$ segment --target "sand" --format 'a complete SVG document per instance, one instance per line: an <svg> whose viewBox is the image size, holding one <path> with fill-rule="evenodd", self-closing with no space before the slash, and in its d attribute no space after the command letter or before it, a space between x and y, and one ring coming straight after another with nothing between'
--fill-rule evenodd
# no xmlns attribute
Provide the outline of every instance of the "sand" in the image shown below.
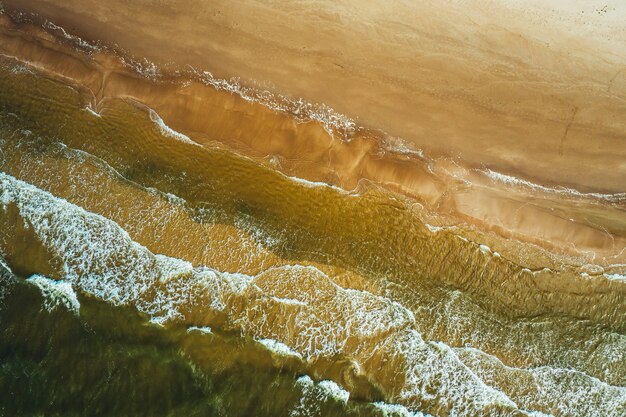
<svg viewBox="0 0 626 417"><path fill-rule="evenodd" d="M624 5L591 1L464 1L428 3L393 1L300 2L112 1L104 3L71 1L60 4L50 1L8 1L0 18L0 328L9 396L0 407L15 415L86 407L99 411L234 415L409 415L597 415L621 417L626 400L626 193L624 189ZM148 411L135 400L150 401Z"/></svg>
<svg viewBox="0 0 626 417"><path fill-rule="evenodd" d="M605 10L587 3L539 5L529 0L513 6L498 2L442 2L435 5L416 2L291 3L287 8L280 2L218 2L180 1L154 2L27 1L5 2L8 12L14 8L38 14L33 19L38 26L48 20L66 29L46 25L50 34L65 36L63 29L86 40L113 47L116 56L135 57L145 75L161 74L165 83L138 77L104 51L88 59L34 30L3 42L3 51L84 86L93 93L93 108L112 97L129 97L154 109L167 125L202 144L222 144L291 175L353 189L364 180L413 197L448 224L469 223L502 236L531 242L586 262L608 264L622 262L626 256L626 220L624 198L626 171L626 89L623 8L615 1ZM211 86L170 77L175 72L211 73L211 80L238 78L238 85L287 97L330 106L358 127L330 135L321 123L298 121L293 112L279 112Z"/></svg>

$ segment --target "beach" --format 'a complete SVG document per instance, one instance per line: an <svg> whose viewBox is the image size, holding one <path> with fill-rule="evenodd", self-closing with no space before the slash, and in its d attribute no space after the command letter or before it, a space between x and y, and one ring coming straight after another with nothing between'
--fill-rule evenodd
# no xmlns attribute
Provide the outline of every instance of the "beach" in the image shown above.
<svg viewBox="0 0 626 417"><path fill-rule="evenodd" d="M217 415L490 415L619 416L626 405L624 356L626 301L626 93L624 8L616 2L605 5L499 1L403 2L234 2L168 1L56 2L6 0L0 20L0 216L3 277L4 350L26 351L27 336L11 333L21 308L11 295L41 309L28 326L47 326L48 314L64 314L62 329L91 325L104 336L115 330L114 316L150 330L129 330L114 349L97 337L83 340L94 352L127 351L139 340L153 339L160 376L139 385L117 411L131 413L148 384L151 393L167 390L164 380L181 378L181 392L163 397L184 407ZM274 382L276 407L265 402L261 380ZM185 352L175 372L168 367L174 350ZM202 402L206 396L224 400L225 408ZM105 389L122 393L125 385L118 379ZM6 378L14 390L31 380ZM95 360L102 368L113 364L104 354ZM236 395L248 396L249 402L237 409ZM242 388L232 391L219 384L225 380ZM29 292L33 285L40 289L42 302ZM26 410L14 401L8 410ZM80 411L80 401L66 406ZM92 378L79 370L75 378Z"/></svg>

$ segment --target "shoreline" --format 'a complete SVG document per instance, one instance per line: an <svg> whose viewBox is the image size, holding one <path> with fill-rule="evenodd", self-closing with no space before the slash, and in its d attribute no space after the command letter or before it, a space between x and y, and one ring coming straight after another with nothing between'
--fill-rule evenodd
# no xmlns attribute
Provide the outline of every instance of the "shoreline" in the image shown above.
<svg viewBox="0 0 626 417"><path fill-rule="evenodd" d="M397 0L385 5L323 1L313 8L306 3L284 8L280 2L251 0L244 8L226 1L170 0L158 3L142 0L132 4L119 0L104 3L69 0L61 5L51 0L4 0L6 12L40 24L49 21L87 42L113 47L125 57L134 56L148 75L160 69L169 73L194 68L199 72L210 71L216 79L240 78L241 84L311 103L323 103L369 129L384 131L392 137L399 137L434 158L448 157L470 168L484 167L550 187L562 186L583 192L624 193L623 179L626 175L623 146L626 128L626 78L623 42L626 32L620 19L625 11L618 1L609 1L609 10L601 13L593 9L594 0L569 6L559 1L540 7L535 0L527 0L508 6L497 0L447 0L440 4ZM580 167L588 167L582 175Z"/></svg>
<svg viewBox="0 0 626 417"><path fill-rule="evenodd" d="M313 182L322 182L349 191L357 189L363 181L411 197L432 214L434 227L468 226L503 239L513 239L540 246L572 264L596 263L605 267L626 262L626 215L622 194L605 195L569 190L565 187L553 188L483 168L461 167L455 160L447 158L429 159L420 150L407 147L402 139L386 137L381 133L355 125L351 137L346 140L330 134L323 120L269 107L226 88L215 88L218 81L207 82L176 73L161 72L159 79L145 78L128 67L128 59L102 47L88 56L37 26L23 25L17 33L12 23L3 15L2 32L3 41L2 53L32 65L52 76L81 87L90 100L86 106L95 112L105 107L108 98L135 100L155 112L167 127L205 146L220 146L249 157L284 174ZM396 150L383 147L395 140ZM340 126L349 123L339 115ZM52 22L51 26L57 31L61 28ZM65 37L74 36L61 29ZM73 43L85 42L75 37Z"/></svg>
<svg viewBox="0 0 626 417"><path fill-rule="evenodd" d="M109 2L34 0L0 0L0 347L0 379L10 394L0 408L13 415L59 413L186 415L395 416L619 416L626 403L626 197L621 181L626 153L618 142L626 127L620 116L626 85L618 74L604 87L606 72L626 56L626 26L618 18L626 9L613 0L518 0L448 0L294 1L113 0ZM576 17L579 10L607 1L595 18ZM550 137L563 128L557 142L531 135L537 131Z"/></svg>

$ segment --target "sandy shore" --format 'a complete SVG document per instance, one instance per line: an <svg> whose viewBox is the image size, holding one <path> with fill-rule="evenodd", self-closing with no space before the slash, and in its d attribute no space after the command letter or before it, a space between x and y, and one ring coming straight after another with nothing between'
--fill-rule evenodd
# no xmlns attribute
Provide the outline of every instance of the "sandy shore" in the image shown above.
<svg viewBox="0 0 626 417"><path fill-rule="evenodd" d="M624 81L624 6L592 0L522 0L506 7L503 0L443 1L433 5L410 1L254 1L232 2L149 0L62 2L24 0L0 4L0 312L0 379L8 395L0 404L0 414L25 415L94 411L90 414L374 416L621 416L626 400L626 228Z"/></svg>
<svg viewBox="0 0 626 417"><path fill-rule="evenodd" d="M9 0L6 5L37 13L88 39L114 43L135 56L148 58L159 65L191 66L210 71L219 78L239 76L246 82L270 82L278 91L313 102L325 103L369 127L373 127L401 137L434 155L456 156L470 166L486 166L502 172L519 175L541 184L566 185L585 191L625 192L626 74L624 8L613 0L605 12L600 11L605 2L590 2L565 6L557 1L547 5L529 1L506 7L498 1L406 2L292 2L287 6L279 1L207 2L192 0L126 2L119 0L104 2L83 1Z"/></svg>
<svg viewBox="0 0 626 417"><path fill-rule="evenodd" d="M226 145L287 173L352 189L364 179L414 197L446 223L468 222L503 236L530 241L585 262L607 264L623 262L626 243L626 221L623 198L611 196L625 191L626 161L626 74L619 44L624 28L610 20L624 11L617 9L588 17L584 32L573 30L579 11L576 7L559 17L541 9L506 9L494 2L480 13L472 12L479 3L430 5L402 4L350 7L329 3L313 8L302 2L286 8L272 2L223 3L186 1L128 5L118 1L100 3L69 1L61 5L45 1L6 1L6 7L37 12L36 26L47 19L86 40L115 46L116 58L106 51L84 56L49 35L64 35L62 30L48 24L48 35L30 25L17 32L5 21L2 51L86 87L95 110L109 97L129 97L154 109L169 126L200 143ZM332 135L317 120L299 124L290 112L279 112L188 77L191 65L195 74L210 71L214 79L240 76L243 84L330 105L363 127ZM118 61L121 53L155 62L162 76L159 81L141 77ZM184 76L172 76L183 69Z"/></svg>

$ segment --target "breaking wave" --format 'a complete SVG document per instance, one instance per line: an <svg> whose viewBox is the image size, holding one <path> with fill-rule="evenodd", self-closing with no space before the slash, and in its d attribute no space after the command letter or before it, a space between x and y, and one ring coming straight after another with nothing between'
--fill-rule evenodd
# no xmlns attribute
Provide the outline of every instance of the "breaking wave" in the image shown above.
<svg viewBox="0 0 626 417"><path fill-rule="evenodd" d="M327 274L312 266L290 265L271 268L255 276L220 271L151 252L131 239L117 224L99 215L91 213L24 182L0 173L0 201L5 212L14 205L27 228L32 230L57 269L58 277L67 282L56 283L40 277L30 279L61 303L77 310L78 304L67 287L70 283L85 292L115 305L131 305L152 318L153 322L165 325L179 324L238 332L257 338L272 350L299 356L315 371L333 375L336 382L320 383L318 388L342 401L354 390L364 383L383 392L386 400L403 404L412 409L447 415L523 415L535 410L556 415L581 415L588 412L598 415L618 416L620 407L626 404L626 389L609 385L582 373L550 368L532 369L506 368L490 355L467 348L453 348L443 343L426 341L416 327L414 314L397 302L365 291L343 288L334 283ZM319 371L319 363L330 359L344 364L342 369ZM508 375L515 374L514 382Z"/></svg>

